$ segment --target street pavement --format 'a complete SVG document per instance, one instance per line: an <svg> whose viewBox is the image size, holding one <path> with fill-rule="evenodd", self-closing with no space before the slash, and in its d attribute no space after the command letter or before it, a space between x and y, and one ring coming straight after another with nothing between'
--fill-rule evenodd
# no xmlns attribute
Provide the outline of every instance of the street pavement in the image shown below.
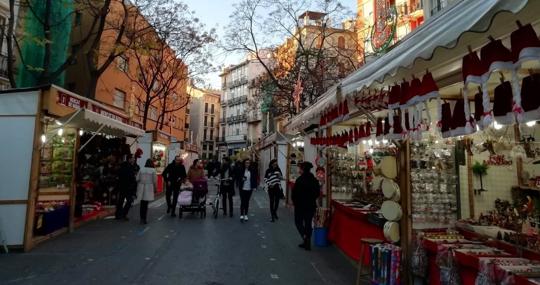
<svg viewBox="0 0 540 285"><path fill-rule="evenodd" d="M139 224L138 207L132 208L128 222L109 219L92 222L77 229L73 233L63 235L43 243L28 253L0 254L0 284L138 284L225 285L233 284L244 285L285 284L297 285L340 284L346 285L355 284L356 267L334 247L319 248L314 246L311 253L299 248L300 238L294 227L292 210L282 207L279 211L279 221L270 224L267 195L264 191L256 191L251 201L249 221L242 224L239 219L239 202L236 194L234 218L224 217L221 212L217 220L212 217L212 208L208 206L208 216L201 220L197 215L185 214L183 220L165 215L165 202L162 198L150 204L148 225ZM212 195L216 189L210 189Z"/></svg>

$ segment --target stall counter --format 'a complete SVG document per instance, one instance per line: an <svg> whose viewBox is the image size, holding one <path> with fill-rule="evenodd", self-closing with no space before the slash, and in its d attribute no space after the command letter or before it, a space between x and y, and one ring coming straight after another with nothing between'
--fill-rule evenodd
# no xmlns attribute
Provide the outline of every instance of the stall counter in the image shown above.
<svg viewBox="0 0 540 285"><path fill-rule="evenodd" d="M360 240L363 238L369 238L385 240L382 228L368 221L369 211L364 211L349 207L337 201L333 200L332 203L332 214L328 238L332 242L337 246L348 256L358 261L360 257ZM367 247L365 250L364 264L369 264L370 258L369 250Z"/></svg>

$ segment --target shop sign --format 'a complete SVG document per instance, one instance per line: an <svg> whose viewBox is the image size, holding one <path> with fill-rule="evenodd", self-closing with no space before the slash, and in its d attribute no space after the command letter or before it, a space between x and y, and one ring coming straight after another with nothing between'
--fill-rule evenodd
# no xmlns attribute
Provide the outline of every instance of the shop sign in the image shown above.
<svg viewBox="0 0 540 285"><path fill-rule="evenodd" d="M142 129L142 124L135 122L131 121L126 117L120 115L107 110L100 106L93 104L88 100L71 95L58 90L58 97L57 104L75 109L89 109L97 113L129 125Z"/></svg>
<svg viewBox="0 0 540 285"><path fill-rule="evenodd" d="M128 121L128 119L113 113L106 110L98 106L94 105L92 105L92 111L93 111L97 113L124 123L126 124L130 123Z"/></svg>
<svg viewBox="0 0 540 285"><path fill-rule="evenodd" d="M89 102L79 98L77 98L68 94L58 91L58 99L57 103L61 105L76 109L85 109L89 106L88 105Z"/></svg>

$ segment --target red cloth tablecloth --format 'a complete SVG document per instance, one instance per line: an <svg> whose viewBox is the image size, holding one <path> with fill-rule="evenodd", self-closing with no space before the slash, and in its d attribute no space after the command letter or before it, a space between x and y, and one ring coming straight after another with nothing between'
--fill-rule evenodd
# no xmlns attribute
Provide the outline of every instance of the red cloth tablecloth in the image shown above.
<svg viewBox="0 0 540 285"><path fill-rule="evenodd" d="M368 213L344 205L336 201L332 201L332 206L333 208L328 238L332 242L336 245L346 254L355 260L360 259L360 240L363 238L372 238L385 240L382 229L373 224L368 221ZM369 248L365 247L364 264L369 264L370 258L370 253Z"/></svg>

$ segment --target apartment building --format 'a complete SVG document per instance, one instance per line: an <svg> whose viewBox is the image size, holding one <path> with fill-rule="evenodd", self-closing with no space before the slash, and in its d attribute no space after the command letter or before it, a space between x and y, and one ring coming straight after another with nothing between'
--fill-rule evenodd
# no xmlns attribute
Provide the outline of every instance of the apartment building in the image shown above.
<svg viewBox="0 0 540 285"><path fill-rule="evenodd" d="M246 150L254 141L258 139L258 128L248 126L260 124L260 113L257 112L258 106L257 98L253 96L255 94L253 81L266 71L260 62L253 55L248 55L244 61L236 65L225 68L220 76L222 80L222 92L221 101L222 113L220 119L220 126L219 153L220 157L227 155L233 155L242 150ZM271 52L265 51L261 56L269 61L271 57Z"/></svg>
<svg viewBox="0 0 540 285"><path fill-rule="evenodd" d="M164 106L161 100L163 94L152 93L152 96L159 95L159 99L155 99L149 107L146 122L143 122L143 114L144 108L139 99L145 98L145 91L134 79L141 75L141 70L145 69L145 66L140 66L132 53L128 52L115 58L113 62L100 77L97 83L95 94L91 94L92 98L126 114L134 122L141 127L146 126L145 130L155 132L170 138L182 142L186 139L186 128L189 124L186 114L186 107L168 113L161 117ZM66 89L84 95L91 84L90 79L90 69L84 56L85 52L79 52L78 56L67 70L66 75ZM73 26L71 37L72 46L71 51L85 47L80 47L75 44L90 31L93 17L82 12L74 13ZM110 49L115 47L114 41L118 31L111 28L104 31L100 39L99 56L96 60L96 66L100 66L106 60ZM176 86L172 94L168 95L171 100L187 101L187 80ZM109 21L113 21L115 17L123 16L123 9L118 0L114 0L111 6L111 10L108 15ZM174 51L167 46L166 55L170 58L175 58ZM159 82L157 82L152 92L159 90ZM142 15L137 15L138 21L145 21ZM165 72L176 72L171 69ZM155 36L158 42L157 35L149 34ZM183 66L184 71L188 66Z"/></svg>
<svg viewBox="0 0 540 285"><path fill-rule="evenodd" d="M200 158L204 160L210 160L217 157L218 149L216 144L218 139L219 134L221 106L221 92L218 90L212 90L202 89L190 86L188 88L191 96L190 105L190 123L189 127L193 140L192 142L200 148L201 152Z"/></svg>

